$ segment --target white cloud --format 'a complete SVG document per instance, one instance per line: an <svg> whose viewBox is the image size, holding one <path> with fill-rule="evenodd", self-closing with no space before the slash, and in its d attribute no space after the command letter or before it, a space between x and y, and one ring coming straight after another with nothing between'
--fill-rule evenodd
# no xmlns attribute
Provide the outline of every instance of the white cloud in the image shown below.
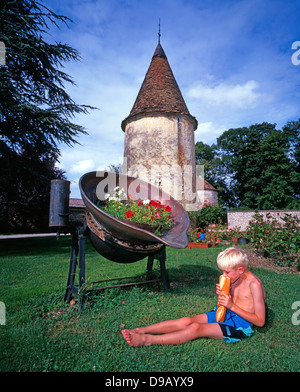
<svg viewBox="0 0 300 392"><path fill-rule="evenodd" d="M94 168L95 165L93 160L89 159L85 160L83 160L79 161L72 165L70 169L69 168L70 173L84 173Z"/></svg>
<svg viewBox="0 0 300 392"><path fill-rule="evenodd" d="M198 99L207 103L205 104L210 104L219 106L224 105L231 108L236 108L241 109L248 108L252 108L256 106L260 98L261 94L255 91L259 88L259 83L253 80L250 80L243 84L244 85L238 84L232 85L224 83L221 83L213 87L207 86L199 82L190 88L187 92L187 97L194 99Z"/></svg>
<svg viewBox="0 0 300 392"><path fill-rule="evenodd" d="M208 143L214 140L222 134L228 127L221 125L217 123L209 122L205 122L203 123L199 123L198 126L197 130L195 132L195 142L203 141L204 143Z"/></svg>

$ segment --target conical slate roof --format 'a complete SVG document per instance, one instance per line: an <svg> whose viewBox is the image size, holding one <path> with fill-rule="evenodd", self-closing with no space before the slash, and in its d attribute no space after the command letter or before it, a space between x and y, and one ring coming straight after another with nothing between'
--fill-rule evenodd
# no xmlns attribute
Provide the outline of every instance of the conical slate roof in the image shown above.
<svg viewBox="0 0 300 392"><path fill-rule="evenodd" d="M160 43L158 43L148 70L135 102L128 117L124 119L121 126L124 131L126 124L131 117L142 114L157 113L178 113L187 115L191 117L196 121L190 114L174 76L164 51Z"/></svg>

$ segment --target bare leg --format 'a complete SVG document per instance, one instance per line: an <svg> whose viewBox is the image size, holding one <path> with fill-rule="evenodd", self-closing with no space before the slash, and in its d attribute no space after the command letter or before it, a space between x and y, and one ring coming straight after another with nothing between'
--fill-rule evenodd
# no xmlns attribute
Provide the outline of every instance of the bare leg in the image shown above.
<svg viewBox="0 0 300 392"><path fill-rule="evenodd" d="M194 322L201 323L207 323L207 314L201 314L195 316L189 317L185 317L178 319L168 320L154 324L149 326L136 328L131 330L133 333L148 334L163 334L167 333L181 330L185 328Z"/></svg>
<svg viewBox="0 0 300 392"><path fill-rule="evenodd" d="M160 335L155 335L147 333L139 333L129 330L121 330L124 338L130 346L137 347L145 345L148 346L155 344L166 345L175 345L180 344L202 337L207 337L217 339L222 339L223 335L220 327L218 323L203 324L201 323L194 322L185 328L181 330Z"/></svg>

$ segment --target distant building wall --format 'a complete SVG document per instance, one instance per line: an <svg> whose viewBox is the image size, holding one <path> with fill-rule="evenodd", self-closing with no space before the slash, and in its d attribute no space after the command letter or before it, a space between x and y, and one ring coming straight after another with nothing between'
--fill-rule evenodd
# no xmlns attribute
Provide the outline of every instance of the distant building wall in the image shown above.
<svg viewBox="0 0 300 392"><path fill-rule="evenodd" d="M215 188L208 182L203 178L203 175L198 175L196 181L196 185L197 195L196 202L199 203L203 205L205 203L209 203L213 205L218 205L218 192L216 188Z"/></svg>
<svg viewBox="0 0 300 392"><path fill-rule="evenodd" d="M213 205L218 205L218 193L217 191L207 190L197 190L197 198L196 202L203 204L206 203L210 203Z"/></svg>
<svg viewBox="0 0 300 392"><path fill-rule="evenodd" d="M228 211L227 216L228 228L240 227L242 230L246 230L248 226L249 222L254 215L256 211ZM261 213L266 220L266 215L269 214L273 217L275 217L279 222L283 222L281 218L285 216L285 214L289 214L298 217L300 220L300 210L260 210L256 212Z"/></svg>
<svg viewBox="0 0 300 392"><path fill-rule="evenodd" d="M147 182L159 187L172 196L183 205L195 202L196 180L196 175L194 141L194 135L195 125L189 116L168 114L148 115L143 115L134 117L126 124L125 131L124 156L124 161L127 167L127 174L134 177L138 177Z"/></svg>

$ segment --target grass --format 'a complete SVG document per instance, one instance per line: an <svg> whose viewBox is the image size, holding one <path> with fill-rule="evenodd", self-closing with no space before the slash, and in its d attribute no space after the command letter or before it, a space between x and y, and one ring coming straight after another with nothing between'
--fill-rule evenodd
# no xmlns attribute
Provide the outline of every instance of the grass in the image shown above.
<svg viewBox="0 0 300 392"><path fill-rule="evenodd" d="M68 272L71 237L62 237L57 241L55 237L44 238L0 240L0 300L6 305L6 325L0 325L0 371L5 372L96 372L221 372L244 371L267 372L299 372L300 325L293 325L291 318L294 312L291 305L296 301L300 301L300 276L296 274L286 274L260 268L251 268L263 281L267 293L268 323L262 328L257 328L253 337L236 344L228 344L223 341L200 339L177 346L157 346L134 348L127 345L120 332L122 328L130 328L210 310L216 305L215 285L220 274L215 261L222 247L204 249L178 250L167 248L167 268L172 287L171 292L165 292L161 285L147 285L112 289L89 293L84 311L79 310L78 301L72 307L63 302ZM130 264L120 264L109 261L99 256L87 240L86 265L86 277L88 281L143 274L146 268L146 259Z"/></svg>

